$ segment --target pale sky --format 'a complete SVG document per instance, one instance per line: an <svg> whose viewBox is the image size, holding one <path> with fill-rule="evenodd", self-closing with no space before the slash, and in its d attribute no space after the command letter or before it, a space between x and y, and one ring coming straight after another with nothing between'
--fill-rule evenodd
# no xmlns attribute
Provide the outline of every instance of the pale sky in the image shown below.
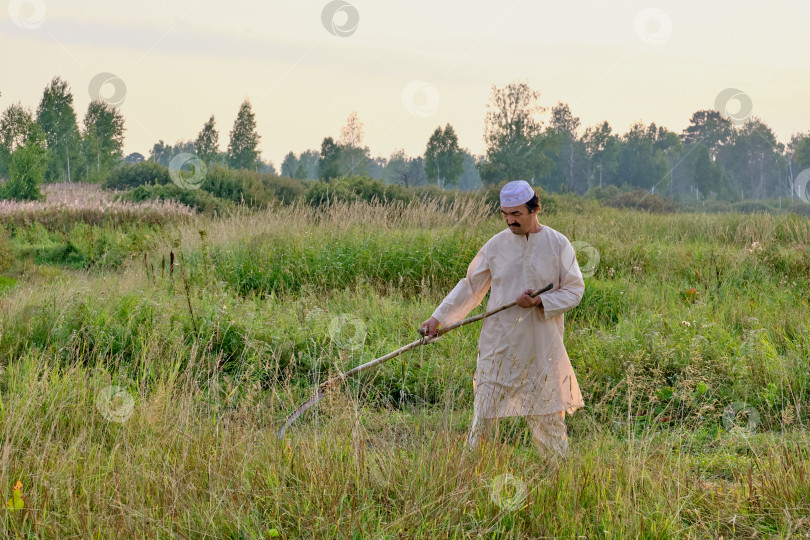
<svg viewBox="0 0 810 540"><path fill-rule="evenodd" d="M522 80L541 93L541 104L549 108L559 101L567 102L584 127L606 120L621 134L635 121L654 122L681 133L695 110L714 107L717 95L731 87L750 97L751 113L769 124L783 143L795 132L810 130L810 31L810 3L805 0L667 1L643 0L494 1L354 0L317 0L225 1L4 0L0 16L0 111L16 101L35 108L47 83L57 74L71 84L80 122L91 99L91 79L103 72L118 77L100 88L101 96L118 100L126 121L125 154L136 151L147 155L154 142L194 138L210 115L215 115L223 151L241 101L251 99L261 137L260 150L278 169L285 153L318 148L325 135L337 138L350 112L358 111L372 155L388 156L397 147L412 155L421 155L432 130L449 122L456 128L461 146L483 154L484 117L492 86ZM731 101L727 113L738 112L739 102Z"/></svg>

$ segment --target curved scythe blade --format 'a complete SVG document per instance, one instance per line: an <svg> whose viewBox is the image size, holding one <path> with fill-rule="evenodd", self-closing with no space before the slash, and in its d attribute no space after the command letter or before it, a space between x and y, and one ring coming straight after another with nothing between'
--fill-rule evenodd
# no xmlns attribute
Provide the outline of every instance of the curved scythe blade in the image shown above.
<svg viewBox="0 0 810 540"><path fill-rule="evenodd" d="M288 416L284 424L278 431L277 439L283 439L286 429L304 412L320 401L323 397L327 388L340 381L415 348L419 346L435 342L444 334L454 329L467 324L478 321L512 307L516 306L516 301L491 311L465 319L447 327L439 329L436 335L430 338L424 337L406 345L386 355L356 367L342 374L336 376L320 384L313 395ZM534 297L553 288L553 283L535 291L529 295Z"/></svg>

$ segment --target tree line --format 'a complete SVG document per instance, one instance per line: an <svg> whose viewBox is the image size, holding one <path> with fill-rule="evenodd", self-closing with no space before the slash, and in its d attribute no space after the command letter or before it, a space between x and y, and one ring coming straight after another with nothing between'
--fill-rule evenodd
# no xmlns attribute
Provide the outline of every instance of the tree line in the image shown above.
<svg viewBox="0 0 810 540"><path fill-rule="evenodd" d="M513 179L525 179L551 192L584 193L591 189L612 186L642 190L678 198L734 200L792 197L797 174L810 166L810 133L795 133L787 145L778 141L770 127L754 115L740 122L712 109L695 111L684 131L678 134L660 125L635 122L624 134L616 133L606 120L582 129L581 122L562 101L549 108L541 105L539 92L520 80L501 87L493 85L485 118L485 154L477 156L460 146L453 125L438 126L429 137L423 155L412 157L399 148L386 157L373 157L363 142L364 128L356 112L351 113L337 138L323 137L320 147L286 154L277 172L290 178L328 180L350 176L364 176L407 187L434 183L443 188L473 189ZM215 117L211 116L193 140L177 141L173 146L160 140L151 148L148 158L138 153L122 156L125 124L121 110L101 99L92 100L79 127L69 84L57 76L47 86L35 112L19 103L10 105L0 116L0 176L7 178L0 193L3 197L36 198L38 182L102 181L114 168L148 159L167 166L178 153L195 154L210 166L218 164L231 168L277 173L273 163L262 159L258 146L261 139L249 99L242 102L232 128L227 149L222 152Z"/></svg>

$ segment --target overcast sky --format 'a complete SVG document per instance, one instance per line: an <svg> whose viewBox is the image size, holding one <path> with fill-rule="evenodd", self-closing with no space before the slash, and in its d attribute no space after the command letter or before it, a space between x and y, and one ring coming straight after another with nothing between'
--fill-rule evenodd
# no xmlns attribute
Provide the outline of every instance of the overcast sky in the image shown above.
<svg viewBox="0 0 810 540"><path fill-rule="evenodd" d="M678 1L624 0L513 1L335 0L212 1L5 0L0 16L0 110L17 101L35 108L49 79L58 74L71 84L80 121L94 91L90 84L99 73L111 74L97 92L119 103L126 120L125 154L136 151L147 155L154 142L194 138L210 115L215 115L223 150L241 101L249 97L257 117L262 156L278 166L286 152L318 148L324 136L337 137L350 112L358 111L372 155L388 156L397 147L419 156L434 128L449 122L456 128L462 147L483 154L484 115L492 87L522 79L541 93L541 104L549 108L559 101L567 102L584 127L606 120L621 134L635 121L654 122L681 133L695 110L715 107L718 94L731 87L743 93L742 99L728 101L726 113L746 115L740 108L750 98L751 112L769 124L783 143L795 132L810 130L810 31L810 3L805 0Z"/></svg>

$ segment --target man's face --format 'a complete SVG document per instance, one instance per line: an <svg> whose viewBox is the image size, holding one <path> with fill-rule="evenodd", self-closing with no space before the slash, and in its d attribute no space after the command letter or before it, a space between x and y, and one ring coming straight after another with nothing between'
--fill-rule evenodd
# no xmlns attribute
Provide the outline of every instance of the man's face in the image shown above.
<svg viewBox="0 0 810 540"><path fill-rule="evenodd" d="M527 234L531 230L536 219L537 213L539 209L530 213L526 205L524 204L514 207L501 207L501 211L510 230L515 234Z"/></svg>

